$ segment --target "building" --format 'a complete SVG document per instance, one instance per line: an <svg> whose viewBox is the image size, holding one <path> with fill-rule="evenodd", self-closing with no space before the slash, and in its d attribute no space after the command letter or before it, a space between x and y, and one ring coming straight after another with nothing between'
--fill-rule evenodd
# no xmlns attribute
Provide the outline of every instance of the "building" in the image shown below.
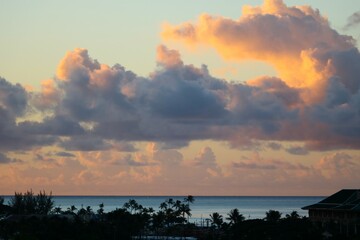
<svg viewBox="0 0 360 240"><path fill-rule="evenodd" d="M325 226L331 226L336 228L342 233L346 233L347 235L358 234L360 229L360 189L344 189L336 193L315 204L304 207L301 209L308 210L309 214L309 219L314 222L318 222Z"/></svg>

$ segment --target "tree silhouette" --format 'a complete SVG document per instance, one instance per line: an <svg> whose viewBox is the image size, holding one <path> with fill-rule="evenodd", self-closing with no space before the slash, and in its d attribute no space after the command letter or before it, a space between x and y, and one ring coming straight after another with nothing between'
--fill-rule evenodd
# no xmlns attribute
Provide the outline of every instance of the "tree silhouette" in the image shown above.
<svg viewBox="0 0 360 240"><path fill-rule="evenodd" d="M100 204L99 205L99 210L98 208L97 212L99 215L103 215L104 213L104 204L102 203Z"/></svg>
<svg viewBox="0 0 360 240"><path fill-rule="evenodd" d="M54 208L54 213L57 214L61 214L62 212L62 210L60 206Z"/></svg>
<svg viewBox="0 0 360 240"><path fill-rule="evenodd" d="M74 205L70 205L72 206L68 207L67 211L73 214L75 214L75 212L77 209Z"/></svg>
<svg viewBox="0 0 360 240"><path fill-rule="evenodd" d="M301 218L300 217L300 216L297 211L293 211L289 214L286 214L286 218L289 219L293 219L293 220Z"/></svg>
<svg viewBox="0 0 360 240"><path fill-rule="evenodd" d="M45 191L40 191L36 198L36 212L39 214L47 214L50 212L54 205L54 201L52 199L52 191L48 196Z"/></svg>
<svg viewBox="0 0 360 240"><path fill-rule="evenodd" d="M225 219L229 220L231 225L238 224L240 222L244 221L245 219L245 217L241 214L240 214L238 209L236 208L234 209L233 209L228 213L228 217Z"/></svg>
<svg viewBox="0 0 360 240"><path fill-rule="evenodd" d="M218 229L220 229L223 223L223 216L218 213L219 212L215 212L211 214L210 215L211 225L217 228Z"/></svg>
<svg viewBox="0 0 360 240"><path fill-rule="evenodd" d="M19 193L15 192L15 196L10 199L10 205L13 209L14 214L41 214L45 215L49 213L52 209L54 204L51 193L48 196L45 191L40 191L38 195L34 197L32 190L30 190L23 194L24 193Z"/></svg>
<svg viewBox="0 0 360 240"><path fill-rule="evenodd" d="M184 197L184 202L188 203L191 204L189 203L194 203L195 199L192 195L188 195L185 199Z"/></svg>
<svg viewBox="0 0 360 240"><path fill-rule="evenodd" d="M137 200L131 199L123 205L123 208L127 210L132 214L142 210L143 206L142 205L137 203L136 201Z"/></svg>
<svg viewBox="0 0 360 240"><path fill-rule="evenodd" d="M282 215L279 211L273 210L268 210L270 211L266 212L266 215L265 220L271 222L277 222L281 219L281 215Z"/></svg>

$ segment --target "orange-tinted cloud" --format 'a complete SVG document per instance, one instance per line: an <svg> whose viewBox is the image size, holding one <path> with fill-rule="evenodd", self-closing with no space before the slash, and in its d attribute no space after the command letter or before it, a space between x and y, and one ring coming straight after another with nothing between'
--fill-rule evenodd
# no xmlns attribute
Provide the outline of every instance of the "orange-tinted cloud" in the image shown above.
<svg viewBox="0 0 360 240"><path fill-rule="evenodd" d="M213 16L206 14L201 15L196 24L186 23L175 26L165 24L162 35L165 40L176 40L192 45L202 44L216 49L218 53L226 59L244 60L251 59L264 61L275 67L280 77L288 86L303 89L302 94L304 102L312 102L317 101L323 97L327 79L333 75L331 57L323 55L331 51L345 51L354 47L353 40L350 36L341 35L331 28L328 20L317 11L308 6L288 7L280 0L265 0L263 5L259 7L244 6L241 17L235 20L219 16Z"/></svg>

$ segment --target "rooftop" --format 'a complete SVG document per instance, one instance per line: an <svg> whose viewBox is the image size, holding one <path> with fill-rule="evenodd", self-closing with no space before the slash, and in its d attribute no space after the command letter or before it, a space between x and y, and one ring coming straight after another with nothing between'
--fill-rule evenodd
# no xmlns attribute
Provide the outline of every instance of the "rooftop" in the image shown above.
<svg viewBox="0 0 360 240"><path fill-rule="evenodd" d="M306 206L302 208L303 210L316 209L326 209L337 210L356 211L360 211L360 189L344 189L326 198L318 203L312 205Z"/></svg>

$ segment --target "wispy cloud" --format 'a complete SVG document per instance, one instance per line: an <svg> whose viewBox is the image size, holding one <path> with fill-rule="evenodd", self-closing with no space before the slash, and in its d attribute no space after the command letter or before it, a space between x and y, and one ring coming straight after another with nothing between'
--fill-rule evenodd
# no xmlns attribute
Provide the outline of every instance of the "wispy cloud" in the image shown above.
<svg viewBox="0 0 360 240"><path fill-rule="evenodd" d="M348 19L346 25L344 26L344 30L348 30L357 26L360 24L360 11L353 13Z"/></svg>

